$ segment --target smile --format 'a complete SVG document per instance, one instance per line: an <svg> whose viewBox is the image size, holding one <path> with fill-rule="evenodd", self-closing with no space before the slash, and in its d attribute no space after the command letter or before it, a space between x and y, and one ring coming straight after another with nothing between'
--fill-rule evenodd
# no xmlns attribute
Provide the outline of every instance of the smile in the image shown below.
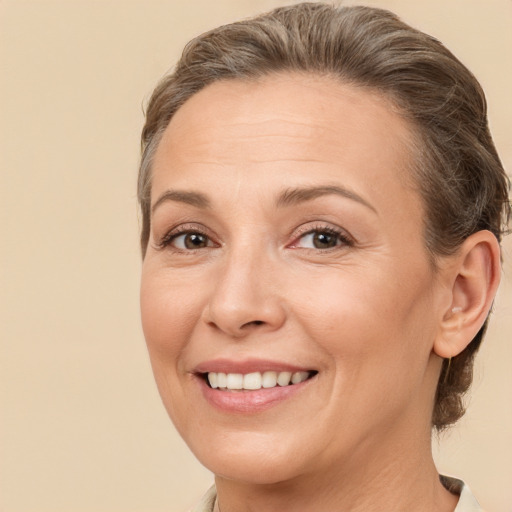
<svg viewBox="0 0 512 512"><path fill-rule="evenodd" d="M244 370L248 373L228 372L226 367L225 372L219 371L205 371L195 374L203 396L210 405L222 413L250 415L262 412L290 400L295 396L305 392L317 379L318 371L294 370L269 370L258 372L253 369Z"/></svg>
<svg viewBox="0 0 512 512"><path fill-rule="evenodd" d="M286 371L265 371L263 372L254 372L245 374L237 373L207 372L206 376L209 386L214 389L234 391L249 390L253 391L256 390L288 386L302 383L311 377L317 372L301 371L294 372Z"/></svg>

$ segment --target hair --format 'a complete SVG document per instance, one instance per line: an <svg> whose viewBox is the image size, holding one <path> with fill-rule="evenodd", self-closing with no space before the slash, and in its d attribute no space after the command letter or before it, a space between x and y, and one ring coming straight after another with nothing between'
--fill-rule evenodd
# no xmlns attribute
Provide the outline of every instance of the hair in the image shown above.
<svg viewBox="0 0 512 512"><path fill-rule="evenodd" d="M466 238L480 230L489 230L500 240L507 228L510 212L508 197L509 183L488 129L486 101L483 90L474 76L457 58L436 39L407 25L389 11L361 6L339 7L321 3L303 3L277 9L254 18L222 26L198 36L187 44L175 69L160 81L149 101L141 140L142 152L138 184L138 196L142 214L141 247L144 258L150 234L150 204L152 160L164 131L175 113L189 98L209 84L221 80L252 80L282 72L303 72L332 77L336 80L378 92L389 100L409 123L415 140L413 178L425 205L424 236L427 251L435 268L439 257L454 254ZM449 360L444 360L437 388L431 425L439 431L458 420L465 412L463 397L472 382L473 360L487 327L487 319L479 332L463 352Z"/></svg>

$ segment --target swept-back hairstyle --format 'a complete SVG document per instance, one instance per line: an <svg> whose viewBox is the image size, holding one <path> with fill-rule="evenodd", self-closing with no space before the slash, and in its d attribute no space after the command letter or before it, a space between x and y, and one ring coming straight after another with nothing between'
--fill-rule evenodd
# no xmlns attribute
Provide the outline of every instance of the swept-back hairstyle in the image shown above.
<svg viewBox="0 0 512 512"><path fill-rule="evenodd" d="M142 214L141 246L144 257L150 234L150 204L152 160L163 133L175 113L191 96L213 82L232 79L253 80L276 73L295 72L319 74L378 92L388 98L410 125L415 139L413 178L422 198L426 212L424 230L425 245L434 267L439 256L453 254L467 237L479 230L489 230L500 240L508 224L510 205L508 201L508 180L496 151L488 128L486 101L481 87L470 71L436 39L410 27L389 11L366 7L337 7L321 3L305 3L276 9L254 18L219 27L188 42L174 70L163 78L156 88L147 106L146 121L142 134L142 153L137 192ZM449 362L444 361L437 389L431 425L439 430L456 421L464 414L463 395L471 385L473 360L486 328L487 322L464 351Z"/></svg>

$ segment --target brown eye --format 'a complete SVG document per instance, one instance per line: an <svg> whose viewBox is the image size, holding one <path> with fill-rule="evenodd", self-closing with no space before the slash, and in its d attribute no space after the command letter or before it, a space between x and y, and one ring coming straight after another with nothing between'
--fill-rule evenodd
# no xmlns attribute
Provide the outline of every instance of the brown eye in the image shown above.
<svg viewBox="0 0 512 512"><path fill-rule="evenodd" d="M186 233L179 236L174 239L174 245L179 248L182 248L191 250L203 248L208 247L208 237L202 234L198 233Z"/></svg>
<svg viewBox="0 0 512 512"><path fill-rule="evenodd" d="M314 249L328 249L343 245L346 243L342 236L339 233L326 230L315 230L305 234L301 237L297 246L298 247Z"/></svg>
<svg viewBox="0 0 512 512"><path fill-rule="evenodd" d="M193 249L205 247L207 246L207 237L203 235L197 234L189 234L185 236L184 243L185 247L189 249Z"/></svg>
<svg viewBox="0 0 512 512"><path fill-rule="evenodd" d="M209 237L201 232L191 231L186 231L166 237L161 244L161 247L170 246L182 251L194 250L214 247L215 245Z"/></svg>
<svg viewBox="0 0 512 512"><path fill-rule="evenodd" d="M324 232L313 232L312 242L314 247L320 249L325 249L329 248L334 247L338 244L338 237L332 234Z"/></svg>

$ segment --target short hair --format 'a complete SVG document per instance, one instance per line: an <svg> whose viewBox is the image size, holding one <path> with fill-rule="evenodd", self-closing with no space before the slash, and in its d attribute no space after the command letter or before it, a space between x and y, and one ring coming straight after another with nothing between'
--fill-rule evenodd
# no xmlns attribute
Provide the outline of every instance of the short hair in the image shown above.
<svg viewBox="0 0 512 512"><path fill-rule="evenodd" d="M138 196L142 215L141 246L144 257L150 235L150 204L152 160L163 133L175 113L189 98L209 84L222 80L252 80L281 72L303 72L332 77L336 80L378 92L389 99L402 117L408 121L414 136L415 161L411 172L425 206L424 233L425 245L434 267L439 256L453 254L466 238L480 230L489 230L500 240L507 228L510 214L509 182L493 143L488 126L485 94L473 74L438 40L405 24L394 14L385 10L360 6L337 7L321 3L303 3L276 9L256 17L219 27L197 37L187 44L175 69L160 81L149 101L141 140L142 152L138 185ZM457 421L465 412L463 397L472 382L473 360L487 327L487 318L481 329L465 350L449 361L444 359L438 383L431 425L439 431Z"/></svg>

